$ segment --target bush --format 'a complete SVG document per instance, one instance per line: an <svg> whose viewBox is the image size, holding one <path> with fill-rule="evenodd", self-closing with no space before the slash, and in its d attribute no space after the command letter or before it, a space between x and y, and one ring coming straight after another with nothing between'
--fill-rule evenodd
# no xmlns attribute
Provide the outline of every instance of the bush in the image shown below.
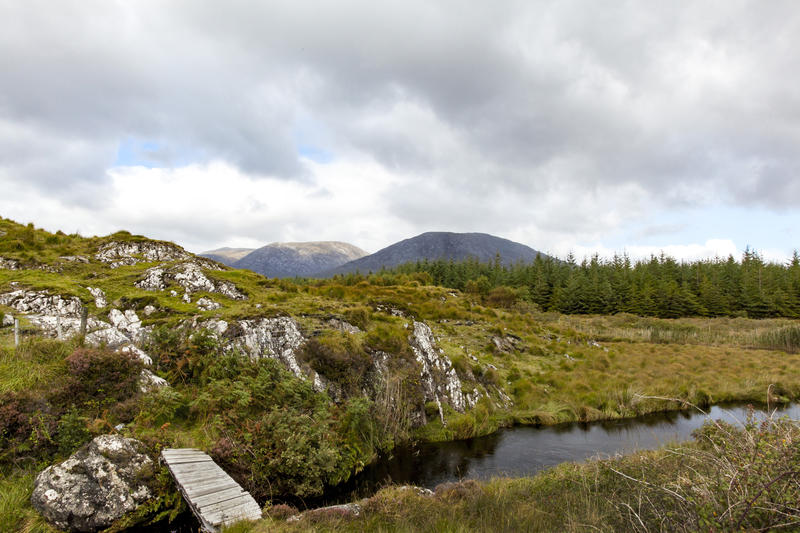
<svg viewBox="0 0 800 533"><path fill-rule="evenodd" d="M65 403L70 402L84 402L97 397L106 403L119 402L135 396L139 391L139 380L143 365L135 354L115 352L105 349L81 348L74 351L66 360L69 374L71 378L66 389L68 397L64 398Z"/></svg>
<svg viewBox="0 0 800 533"><path fill-rule="evenodd" d="M55 441L58 446L59 453L64 456L69 455L91 439L91 435L87 427L89 421L87 417L82 416L76 408L72 407L67 413L62 416L58 423L57 431Z"/></svg>
<svg viewBox="0 0 800 533"><path fill-rule="evenodd" d="M276 505L270 505L265 508L264 513L268 516L274 519L280 520L284 520L292 516L299 514L298 509L290 505L284 504L278 504Z"/></svg>
<svg viewBox="0 0 800 533"><path fill-rule="evenodd" d="M365 341L366 345L375 350L383 351L395 355L412 355L408 341L409 331L396 323L378 323L373 328L368 331Z"/></svg>
<svg viewBox="0 0 800 533"><path fill-rule="evenodd" d="M485 303L491 307L508 308L513 307L517 300L517 292L509 287L501 286L493 289L488 293L485 299Z"/></svg>
<svg viewBox="0 0 800 533"><path fill-rule="evenodd" d="M362 306L352 308L345 310L344 315L345 320L351 324L363 330L367 330L371 323L371 312L369 308Z"/></svg>
<svg viewBox="0 0 800 533"><path fill-rule="evenodd" d="M301 351L301 358L305 361L318 373L340 386L346 395L351 395L359 392L362 379L371 365L371 361L356 337L350 334L336 331L338 332L327 332L306 342Z"/></svg>

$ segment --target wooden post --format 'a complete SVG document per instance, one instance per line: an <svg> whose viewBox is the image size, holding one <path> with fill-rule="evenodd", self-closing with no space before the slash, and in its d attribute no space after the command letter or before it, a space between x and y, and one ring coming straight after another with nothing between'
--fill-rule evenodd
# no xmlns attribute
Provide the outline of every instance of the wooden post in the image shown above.
<svg viewBox="0 0 800 533"><path fill-rule="evenodd" d="M57 314L56 321L56 326L57 338L58 340L62 340L62 331L61 316Z"/></svg>
<svg viewBox="0 0 800 533"><path fill-rule="evenodd" d="M88 309L87 307L83 307L82 309L80 325L80 336L85 338L87 325Z"/></svg>
<svg viewBox="0 0 800 533"><path fill-rule="evenodd" d="M15 347L19 346L19 319L15 317L14 320L14 331Z"/></svg>

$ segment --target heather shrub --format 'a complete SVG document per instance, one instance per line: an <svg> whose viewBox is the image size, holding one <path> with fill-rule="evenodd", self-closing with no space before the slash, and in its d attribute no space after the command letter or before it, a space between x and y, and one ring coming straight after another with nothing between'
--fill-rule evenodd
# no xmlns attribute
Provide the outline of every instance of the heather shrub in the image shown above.
<svg viewBox="0 0 800 533"><path fill-rule="evenodd" d="M70 379L66 388L68 395L64 400L71 402L86 402L94 398L98 398L104 402L123 401L139 393L139 378L144 365L135 354L115 352L106 349L78 348L66 360Z"/></svg>

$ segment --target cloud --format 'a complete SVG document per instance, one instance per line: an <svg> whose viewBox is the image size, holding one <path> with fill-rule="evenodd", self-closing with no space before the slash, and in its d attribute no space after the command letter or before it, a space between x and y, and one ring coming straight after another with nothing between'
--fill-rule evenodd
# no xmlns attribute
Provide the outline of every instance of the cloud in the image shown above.
<svg viewBox="0 0 800 533"><path fill-rule="evenodd" d="M795 94L800 77L793 64L800 39L800 14L791 3L754 1L662 4L510 1L483 5L449 1L413 2L319 1L312 4L190 1L130 3L34 0L0 3L0 184L20 201L27 195L36 200L25 211L6 198L2 209L46 221L45 204L65 214L90 208L99 220L90 227L121 227L203 245L262 241L260 235L307 240L330 236L374 247L430 229L496 232L545 249L604 241L624 227L645 228L630 233L642 239L661 231L658 213L727 204L794 213L800 193L795 177L800 167L800 101ZM117 157L128 142L144 148L128 159ZM334 221L327 226L310 222L324 214ZM142 198L134 182L152 196ZM142 200L137 211L129 198Z"/></svg>

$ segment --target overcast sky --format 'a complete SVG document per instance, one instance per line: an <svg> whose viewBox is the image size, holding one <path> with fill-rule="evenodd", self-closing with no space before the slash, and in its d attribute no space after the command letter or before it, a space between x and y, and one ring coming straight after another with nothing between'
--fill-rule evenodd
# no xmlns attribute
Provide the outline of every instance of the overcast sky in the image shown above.
<svg viewBox="0 0 800 533"><path fill-rule="evenodd" d="M779 261L800 246L800 11L795 1L645 2L556 2L308 1L269 2L0 0L0 215L48 229L92 235L124 230L177 242L196 252L222 246L256 247L274 241L343 240L372 251L425 231L488 232L558 255L624 251L637 257L662 250L680 258L737 255L748 245Z"/></svg>

